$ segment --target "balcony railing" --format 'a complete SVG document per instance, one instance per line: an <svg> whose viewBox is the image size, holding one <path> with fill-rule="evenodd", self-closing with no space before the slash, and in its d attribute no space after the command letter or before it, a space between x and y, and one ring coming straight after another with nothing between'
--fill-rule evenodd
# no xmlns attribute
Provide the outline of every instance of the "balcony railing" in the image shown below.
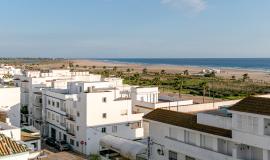
<svg viewBox="0 0 270 160"><path fill-rule="evenodd" d="M208 148L203 147L188 143L174 138L167 136L165 136L165 139L167 139L177 142L182 145L186 148L192 148L194 150L203 150L207 152L211 151L209 152L211 152L213 156L222 157L224 157L228 159L228 160L231 159L232 159L232 155L228 153L226 154L227 153L222 153L218 151L213 150ZM185 145L187 146L184 146Z"/></svg>
<svg viewBox="0 0 270 160"><path fill-rule="evenodd" d="M75 121L75 116L70 114L67 114L67 119L71 121Z"/></svg>
<svg viewBox="0 0 270 160"><path fill-rule="evenodd" d="M75 131L69 128L68 127L67 132L68 134L74 136L75 136Z"/></svg>
<svg viewBox="0 0 270 160"><path fill-rule="evenodd" d="M60 124L62 127L66 127L66 123L62 122Z"/></svg>

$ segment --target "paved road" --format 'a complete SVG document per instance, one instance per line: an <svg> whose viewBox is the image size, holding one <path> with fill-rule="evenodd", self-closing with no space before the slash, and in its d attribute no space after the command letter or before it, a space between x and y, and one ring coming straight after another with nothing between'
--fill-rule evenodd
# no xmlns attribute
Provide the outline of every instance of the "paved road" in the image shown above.
<svg viewBox="0 0 270 160"><path fill-rule="evenodd" d="M56 149L53 147L49 146L45 144L42 144L42 148L47 156L48 157L43 160L86 160L88 159L84 156L79 154L72 151L63 151L61 152Z"/></svg>

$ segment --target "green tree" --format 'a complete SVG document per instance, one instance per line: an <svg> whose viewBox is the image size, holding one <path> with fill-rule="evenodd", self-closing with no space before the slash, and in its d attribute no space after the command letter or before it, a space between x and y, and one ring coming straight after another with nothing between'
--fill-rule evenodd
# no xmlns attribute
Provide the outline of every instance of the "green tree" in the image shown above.
<svg viewBox="0 0 270 160"><path fill-rule="evenodd" d="M166 72L163 68L160 73L163 75L167 73Z"/></svg>
<svg viewBox="0 0 270 160"><path fill-rule="evenodd" d="M113 68L114 73L115 72L117 71L117 67L115 65Z"/></svg>
<svg viewBox="0 0 270 160"><path fill-rule="evenodd" d="M148 72L147 68L144 68L142 71L143 74L147 74Z"/></svg>
<svg viewBox="0 0 270 160"><path fill-rule="evenodd" d="M178 89L178 93L180 99L181 97L182 91L184 80L183 81L183 76L179 75L177 75L174 79L174 87L177 91Z"/></svg>
<svg viewBox="0 0 270 160"><path fill-rule="evenodd" d="M187 76L189 75L189 71L188 70L184 70L183 73L186 77Z"/></svg>
<svg viewBox="0 0 270 160"><path fill-rule="evenodd" d="M249 77L248 73L246 73L242 75L242 80L245 81L249 79Z"/></svg>
<svg viewBox="0 0 270 160"><path fill-rule="evenodd" d="M203 82L199 85L203 88L203 104L205 102L205 98L206 90L208 89L208 85L207 82Z"/></svg>

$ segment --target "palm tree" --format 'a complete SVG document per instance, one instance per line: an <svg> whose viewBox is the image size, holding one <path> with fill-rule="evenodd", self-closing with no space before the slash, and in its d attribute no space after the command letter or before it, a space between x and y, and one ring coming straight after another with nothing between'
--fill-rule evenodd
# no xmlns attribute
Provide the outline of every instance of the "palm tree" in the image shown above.
<svg viewBox="0 0 270 160"><path fill-rule="evenodd" d="M231 78L231 80L236 80L236 76L234 74Z"/></svg>
<svg viewBox="0 0 270 160"><path fill-rule="evenodd" d="M106 69L108 67L104 66L103 65L103 69Z"/></svg>
<svg viewBox="0 0 270 160"><path fill-rule="evenodd" d="M131 72L130 68L127 68L126 72L129 72L127 73Z"/></svg>
<svg viewBox="0 0 270 160"><path fill-rule="evenodd" d="M163 68L160 73L163 75L167 73L166 72Z"/></svg>
<svg viewBox="0 0 270 160"><path fill-rule="evenodd" d="M142 71L143 74L147 74L148 70L147 72L147 68L144 68Z"/></svg>
<svg viewBox="0 0 270 160"><path fill-rule="evenodd" d="M97 67L94 65L91 67L94 69Z"/></svg>
<svg viewBox="0 0 270 160"><path fill-rule="evenodd" d="M202 82L200 85L203 89L203 104L205 101L205 97L207 87L208 89L208 84L206 82Z"/></svg>
<svg viewBox="0 0 270 160"><path fill-rule="evenodd" d="M183 74L186 76L190 75L189 74L189 71L188 70L184 70Z"/></svg>
<svg viewBox="0 0 270 160"><path fill-rule="evenodd" d="M181 98L182 89L184 81L183 82L183 77L181 75L177 75L175 79L174 80L174 86L176 90L177 88L178 92L179 98Z"/></svg>
<svg viewBox="0 0 270 160"><path fill-rule="evenodd" d="M115 65L113 68L114 73L115 72L117 71L117 67Z"/></svg>
<svg viewBox="0 0 270 160"><path fill-rule="evenodd" d="M243 81L245 81L250 78L249 77L248 73L246 73L242 75L243 79Z"/></svg>

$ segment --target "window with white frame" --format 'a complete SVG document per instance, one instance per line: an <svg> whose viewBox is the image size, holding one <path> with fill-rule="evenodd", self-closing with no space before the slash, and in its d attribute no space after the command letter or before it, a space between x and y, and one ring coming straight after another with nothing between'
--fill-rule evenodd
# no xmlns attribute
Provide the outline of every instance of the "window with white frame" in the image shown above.
<svg viewBox="0 0 270 160"><path fill-rule="evenodd" d="M200 140L201 146L202 148L213 149L213 138L209 136L205 135L200 135Z"/></svg>
<svg viewBox="0 0 270 160"><path fill-rule="evenodd" d="M56 122L60 123L59 122L59 117L60 116L56 115Z"/></svg>
<svg viewBox="0 0 270 160"><path fill-rule="evenodd" d="M102 116L103 119L106 119L107 118L107 114L105 113L103 113Z"/></svg>
<svg viewBox="0 0 270 160"><path fill-rule="evenodd" d="M52 113L52 120L55 120L55 115L56 114Z"/></svg>
<svg viewBox="0 0 270 160"><path fill-rule="evenodd" d="M184 133L185 137L185 141L186 143L195 145L196 143L196 133L191 132L189 131L185 131Z"/></svg>
<svg viewBox="0 0 270 160"><path fill-rule="evenodd" d="M168 158L170 160L177 160L177 152L171 151L169 151Z"/></svg>
<svg viewBox="0 0 270 160"><path fill-rule="evenodd" d="M112 132L115 133L117 132L117 126L112 126Z"/></svg>

